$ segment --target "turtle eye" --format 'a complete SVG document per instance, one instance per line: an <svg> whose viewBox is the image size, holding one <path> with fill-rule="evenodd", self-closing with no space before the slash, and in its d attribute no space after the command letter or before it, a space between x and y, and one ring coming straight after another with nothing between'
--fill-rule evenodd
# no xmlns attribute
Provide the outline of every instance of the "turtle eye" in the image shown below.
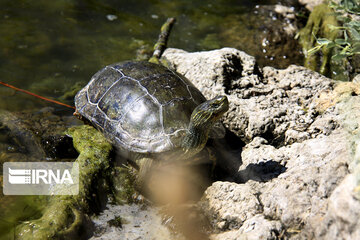
<svg viewBox="0 0 360 240"><path fill-rule="evenodd" d="M215 102L216 103L212 103L212 106L213 108L217 108L221 105L219 103Z"/></svg>

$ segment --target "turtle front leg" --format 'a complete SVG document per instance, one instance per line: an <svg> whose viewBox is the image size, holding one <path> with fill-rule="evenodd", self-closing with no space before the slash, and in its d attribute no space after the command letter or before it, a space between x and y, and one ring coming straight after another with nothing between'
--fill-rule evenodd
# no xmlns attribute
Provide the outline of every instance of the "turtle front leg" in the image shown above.
<svg viewBox="0 0 360 240"><path fill-rule="evenodd" d="M154 164L154 160L151 158L144 157L137 160L136 162L139 168L136 182L136 186L142 191L146 191L148 188L148 180L151 174L151 170Z"/></svg>

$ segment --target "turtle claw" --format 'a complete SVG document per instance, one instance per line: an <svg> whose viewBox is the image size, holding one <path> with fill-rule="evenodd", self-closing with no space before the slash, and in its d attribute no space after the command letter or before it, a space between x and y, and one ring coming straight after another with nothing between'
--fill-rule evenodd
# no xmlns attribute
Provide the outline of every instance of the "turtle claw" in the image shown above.
<svg viewBox="0 0 360 240"><path fill-rule="evenodd" d="M133 194L132 197L132 201L137 204L148 205L150 204L150 201L143 195L138 192L137 192Z"/></svg>

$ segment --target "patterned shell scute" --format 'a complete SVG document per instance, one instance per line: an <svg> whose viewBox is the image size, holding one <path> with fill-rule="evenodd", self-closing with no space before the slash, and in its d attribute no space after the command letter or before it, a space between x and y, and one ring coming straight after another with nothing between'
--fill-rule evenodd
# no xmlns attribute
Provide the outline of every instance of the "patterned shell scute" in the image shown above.
<svg viewBox="0 0 360 240"><path fill-rule="evenodd" d="M115 145L131 151L144 153L149 152L153 153L167 151L179 146L188 126L192 112L195 107L206 100L197 88L186 78L160 65L147 62L124 62L107 66L94 75L88 85L78 92L75 98L75 104L78 112L104 133Z"/></svg>

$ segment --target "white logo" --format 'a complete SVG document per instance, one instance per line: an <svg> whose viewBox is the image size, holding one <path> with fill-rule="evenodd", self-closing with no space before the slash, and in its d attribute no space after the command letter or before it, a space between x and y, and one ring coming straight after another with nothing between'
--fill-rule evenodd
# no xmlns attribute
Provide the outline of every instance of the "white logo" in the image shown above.
<svg viewBox="0 0 360 240"><path fill-rule="evenodd" d="M44 184L53 184L51 183L61 184L65 183L74 184L74 182L68 169L65 169L61 175L61 173L60 169L57 169L55 174L53 170L49 169L48 170L44 169L13 169L9 168L9 183L12 184L39 184L41 179Z"/></svg>
<svg viewBox="0 0 360 240"><path fill-rule="evenodd" d="M3 166L3 193L6 195L74 195L78 194L79 188L79 167L77 163L67 162L6 162Z"/></svg>

